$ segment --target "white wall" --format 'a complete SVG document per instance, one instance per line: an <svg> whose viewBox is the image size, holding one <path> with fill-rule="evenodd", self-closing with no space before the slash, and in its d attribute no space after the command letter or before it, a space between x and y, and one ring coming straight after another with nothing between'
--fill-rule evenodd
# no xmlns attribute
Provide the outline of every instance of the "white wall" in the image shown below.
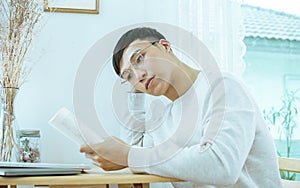
<svg viewBox="0 0 300 188"><path fill-rule="evenodd" d="M178 21L177 8L177 1L171 0L151 0L146 1L136 0L110 0L108 1L100 0L100 15L67 13L43 13L45 24L37 38L34 42L31 60L38 60L27 82L21 88L18 95L16 107L16 114L19 128L24 129L40 129L42 135L41 139L42 143L41 156L43 162L68 162L73 163L86 161L83 156L79 153L79 147L61 134L48 125L48 121L59 108L63 106L72 109L72 100L73 84L77 69L82 59L91 46L98 40L106 34L125 25L149 21L154 22L163 22L177 25Z"/></svg>

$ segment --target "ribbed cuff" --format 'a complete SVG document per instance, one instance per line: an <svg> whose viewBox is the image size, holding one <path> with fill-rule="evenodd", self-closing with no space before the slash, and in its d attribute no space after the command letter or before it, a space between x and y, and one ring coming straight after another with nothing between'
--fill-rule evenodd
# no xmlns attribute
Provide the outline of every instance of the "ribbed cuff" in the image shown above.
<svg viewBox="0 0 300 188"><path fill-rule="evenodd" d="M149 166L149 161L147 157L148 156L150 156L146 154L150 152L150 150L149 149L141 147L136 146L132 146L129 152L128 157L128 165L130 169L133 173L150 173L148 172Z"/></svg>

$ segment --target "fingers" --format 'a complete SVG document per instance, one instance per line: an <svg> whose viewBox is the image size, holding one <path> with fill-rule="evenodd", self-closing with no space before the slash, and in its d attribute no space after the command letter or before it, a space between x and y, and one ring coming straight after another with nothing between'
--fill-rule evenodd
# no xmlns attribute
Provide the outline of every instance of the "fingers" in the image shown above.
<svg viewBox="0 0 300 188"><path fill-rule="evenodd" d="M97 156L99 155L94 155L86 154L85 156L93 161L94 164L99 167L105 170L110 169L112 165L110 164L113 164L109 161L104 159L104 158Z"/></svg>
<svg viewBox="0 0 300 188"><path fill-rule="evenodd" d="M113 144L118 144L122 143L122 141L112 136L111 137L107 137L106 139L101 142L93 144L86 145L82 145L80 148L80 152L83 153L95 153L95 149L96 150L102 151L100 150L108 148L110 147L107 147Z"/></svg>
<svg viewBox="0 0 300 188"><path fill-rule="evenodd" d="M98 157L96 161L93 163L97 166L101 168L106 171L110 171L119 170L125 168L125 166L119 165L112 162L104 159L105 158Z"/></svg>
<svg viewBox="0 0 300 188"><path fill-rule="evenodd" d="M80 147L80 151L81 153L85 153L94 154L95 153L94 149L88 145L83 145Z"/></svg>
<svg viewBox="0 0 300 188"><path fill-rule="evenodd" d="M125 166L119 165L112 162L101 157L97 155L91 154L85 154L85 157L91 159L95 165L101 168L106 171L118 170L124 168L125 168Z"/></svg>
<svg viewBox="0 0 300 188"><path fill-rule="evenodd" d="M94 162L100 167L105 170L113 170L125 168L128 166L127 161L128 154L130 147L130 146L126 144L122 141L121 140L114 137L108 137L103 141L99 143L92 144L86 145L81 146L80 151L80 152L84 153L86 157L90 159Z"/></svg>
<svg viewBox="0 0 300 188"><path fill-rule="evenodd" d="M89 151L92 149L87 145L82 145L80 148L80 152L83 153L91 153Z"/></svg>
<svg viewBox="0 0 300 188"><path fill-rule="evenodd" d="M90 154L86 153L85 156L85 157L90 159L94 161L97 161L99 157L99 156L94 154Z"/></svg>
<svg viewBox="0 0 300 188"><path fill-rule="evenodd" d="M95 153L95 149L96 151L97 149L102 147L104 144L105 146L104 142L105 141L93 144L83 145L80 147L80 152L83 153Z"/></svg>
<svg viewBox="0 0 300 188"><path fill-rule="evenodd" d="M85 154L85 157L91 159L95 165L101 167L101 163L105 161L107 160L105 160L101 157L97 156L99 155L91 154Z"/></svg>

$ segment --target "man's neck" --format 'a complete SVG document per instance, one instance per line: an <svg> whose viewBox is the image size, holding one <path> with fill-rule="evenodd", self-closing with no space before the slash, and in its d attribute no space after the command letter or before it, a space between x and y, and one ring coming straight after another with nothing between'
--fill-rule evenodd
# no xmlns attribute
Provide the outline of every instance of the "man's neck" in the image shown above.
<svg viewBox="0 0 300 188"><path fill-rule="evenodd" d="M200 71L192 68L186 65L187 64L180 63L178 68L175 72L173 76L171 85L167 92L165 96L169 98L170 100L174 101L186 93L192 86L197 78Z"/></svg>

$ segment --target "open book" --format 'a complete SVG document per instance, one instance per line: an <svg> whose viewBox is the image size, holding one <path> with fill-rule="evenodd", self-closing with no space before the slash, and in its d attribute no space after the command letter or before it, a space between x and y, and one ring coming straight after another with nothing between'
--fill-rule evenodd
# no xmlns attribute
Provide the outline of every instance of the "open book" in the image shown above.
<svg viewBox="0 0 300 188"><path fill-rule="evenodd" d="M91 130L93 129L86 125L83 126L82 124L79 128L79 125L74 114L66 108L64 107L60 109L59 109L54 116L50 119L48 123L53 127L60 132L65 136L74 142L79 146L85 144L99 142L103 141L103 138L99 135L96 134L96 130Z"/></svg>
<svg viewBox="0 0 300 188"><path fill-rule="evenodd" d="M81 134L80 130L76 121L76 119L72 112L67 109L68 108L63 107L50 119L48 123L57 130L70 139L74 142L79 145L81 145L85 143L84 139Z"/></svg>

